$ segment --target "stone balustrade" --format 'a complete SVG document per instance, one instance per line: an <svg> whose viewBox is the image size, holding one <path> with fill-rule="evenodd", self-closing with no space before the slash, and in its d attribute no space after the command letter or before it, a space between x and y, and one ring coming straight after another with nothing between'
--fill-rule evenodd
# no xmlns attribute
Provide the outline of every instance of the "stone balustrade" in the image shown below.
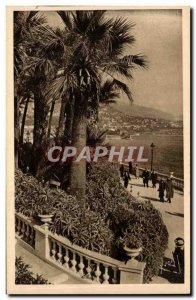
<svg viewBox="0 0 196 300"><path fill-rule="evenodd" d="M48 263L62 270L66 273L93 284L103 284L142 283L143 281L143 271L145 266L145 262L140 262L136 260L129 260L127 263L116 260L108 256L83 248L71 243L67 238L54 234L48 230L48 226L42 226L31 219L26 217L20 213L16 213L16 237L24 247L26 247L30 251Z"/></svg>
<svg viewBox="0 0 196 300"><path fill-rule="evenodd" d="M23 215L18 213L16 213L15 218L15 226L16 238L19 238L24 241L33 248L35 248L35 232L34 227L30 219Z"/></svg>

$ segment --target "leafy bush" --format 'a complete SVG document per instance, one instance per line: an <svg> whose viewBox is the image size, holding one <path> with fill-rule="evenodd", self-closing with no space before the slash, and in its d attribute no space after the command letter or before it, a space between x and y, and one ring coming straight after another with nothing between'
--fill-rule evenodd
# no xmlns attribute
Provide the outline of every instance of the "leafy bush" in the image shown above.
<svg viewBox="0 0 196 300"><path fill-rule="evenodd" d="M36 217L38 214L49 213L53 211L54 204L54 200L53 195L54 191L47 188L44 188L41 182L39 182L32 176L27 175L23 174L19 169L15 173L15 205L16 211L20 212L27 216L29 216Z"/></svg>
<svg viewBox="0 0 196 300"><path fill-rule="evenodd" d="M30 267L29 265L24 263L23 259L20 257L16 257L15 262L15 284L29 284L27 285L34 284L50 284L49 282L40 275L36 274L35 276L30 270L29 271Z"/></svg>
<svg viewBox="0 0 196 300"><path fill-rule="evenodd" d="M54 213L53 222L50 226L50 230L66 237L73 243L85 248L105 254L120 260L127 260L126 254L123 250L124 245L136 241L135 244L142 244L141 260L146 262L146 267L144 271L144 281L149 282L153 276L158 274L168 241L168 234L167 229L163 222L160 212L154 208L150 202L146 202L136 201L123 187L120 181L119 173L117 165L104 162L88 165L87 188L87 197L85 206L81 206L76 198L67 194L61 190L53 190L45 187L34 178L24 174L20 171L16 171L16 210L28 215L37 216L41 211L43 207L49 208Z"/></svg>
<svg viewBox="0 0 196 300"><path fill-rule="evenodd" d="M16 170L15 175L15 208L17 212L20 212L27 216L37 217L37 215L42 214L46 214L55 213L59 207L59 203L63 203L69 200L71 196L67 195L64 191L55 189L51 189L43 185L43 183L38 181L35 177L22 173L21 170Z"/></svg>
<svg viewBox="0 0 196 300"><path fill-rule="evenodd" d="M153 276L158 274L168 242L168 232L161 215L159 211L153 207L150 201L146 202L137 201L125 190L120 182L118 167L114 164L106 163L105 161L102 163L92 165L89 169L87 189L88 195L88 204L92 210L105 216L105 221L108 223L114 234L115 248L112 252L113 256L118 259L126 259L125 254L123 251L123 245L127 244L130 240L130 238L136 238L142 246L142 254L140 258L141 260L146 262L146 267L144 271L144 281L149 282Z"/></svg>
<svg viewBox="0 0 196 300"><path fill-rule="evenodd" d="M117 206L121 204L121 208L126 208L123 213L127 213L125 211L128 207L131 201L134 201L134 197L133 197L123 188L119 178L119 174L117 165L109 163L103 160L99 163L91 164L88 169L87 182L87 202L91 210L98 212L104 217L102 218L108 218L108 214L110 215L116 210Z"/></svg>
<svg viewBox="0 0 196 300"><path fill-rule="evenodd" d="M132 236L128 235L126 236L125 234L124 239L126 241L125 244L128 248L133 249L137 249L141 247L142 247L142 243L140 239L133 235Z"/></svg>
<svg viewBox="0 0 196 300"><path fill-rule="evenodd" d="M50 227L51 231L66 237L72 242L77 245L87 249L101 253L107 255L111 255L111 253L114 236L113 232L109 228L100 215L94 212L87 209L81 207L75 203L71 202L70 205L66 205L66 208L61 209L55 216L54 223Z"/></svg>
<svg viewBox="0 0 196 300"><path fill-rule="evenodd" d="M49 213L54 213L53 222L50 227L51 231L66 237L73 243L88 249L99 252L103 254L110 255L113 241L113 233L100 215L92 211L87 207L80 206L80 205L75 197L67 194L63 190L51 189L47 187L43 187L42 183L39 183L34 177L24 174L19 170L17 170L15 176L15 203L16 211L20 212L27 216L37 217L38 214Z"/></svg>

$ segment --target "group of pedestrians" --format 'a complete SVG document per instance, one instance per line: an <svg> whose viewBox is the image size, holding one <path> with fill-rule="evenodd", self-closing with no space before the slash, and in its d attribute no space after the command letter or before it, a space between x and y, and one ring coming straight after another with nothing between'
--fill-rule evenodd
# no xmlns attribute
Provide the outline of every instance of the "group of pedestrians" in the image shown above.
<svg viewBox="0 0 196 300"><path fill-rule="evenodd" d="M172 176L169 176L166 181L163 181L162 177L159 182L159 189L158 187L159 197L161 202L164 202L164 198L166 195L167 200L167 202L171 203L171 199L173 198L174 194L174 190L172 180ZM155 188L156 188L157 180L157 175L155 171L153 170L150 174L150 172L147 168L143 171L142 175L144 187L148 187L149 180L153 181L152 182L152 187ZM165 193L166 191L166 194Z"/></svg>
<svg viewBox="0 0 196 300"><path fill-rule="evenodd" d="M143 181L144 187L149 187L149 182L151 179L152 183L152 187L155 188L156 188L157 179L157 175L153 169L151 173L146 167L142 174Z"/></svg>
<svg viewBox="0 0 196 300"><path fill-rule="evenodd" d="M159 197L161 202L164 202L164 198L166 195L167 201L167 202L171 203L171 199L173 198L174 194L174 190L172 180L172 176L169 176L166 181L165 181L161 178L159 182L159 189L158 187ZM121 179L122 177L124 183L124 187L127 188L129 183L129 180L131 180L131 176L129 175L135 175L136 178L139 178L139 168L137 164L136 163L134 167L131 162L130 164L129 162L129 171L125 170L124 166L122 163L120 167L120 171ZM149 187L149 183L150 179L152 183L152 188L156 188L156 185L158 181L157 174L153 169L150 173L149 169L145 168L145 169L142 173L143 183L144 187Z"/></svg>
<svg viewBox="0 0 196 300"><path fill-rule="evenodd" d="M167 202L171 203L171 199L173 198L174 194L174 190L173 186L172 179L171 177L168 177L166 181L163 181L163 179L160 180L159 185L158 192L159 190L159 197L161 202L164 202L164 198L166 195L167 200ZM165 193L166 191L166 194Z"/></svg>

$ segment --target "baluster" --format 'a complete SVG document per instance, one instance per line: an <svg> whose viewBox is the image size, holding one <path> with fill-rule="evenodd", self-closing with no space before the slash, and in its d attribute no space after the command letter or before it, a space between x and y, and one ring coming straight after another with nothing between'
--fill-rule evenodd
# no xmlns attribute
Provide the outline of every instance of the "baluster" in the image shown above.
<svg viewBox="0 0 196 300"><path fill-rule="evenodd" d="M100 265L101 264L97 263L97 267L95 273L95 277L94 281L98 283L100 283L100 277L101 273L100 269Z"/></svg>
<svg viewBox="0 0 196 300"><path fill-rule="evenodd" d="M115 284L117 283L117 269L113 269L114 272L112 281L114 285Z"/></svg>
<svg viewBox="0 0 196 300"><path fill-rule="evenodd" d="M86 269L87 273L86 277L89 279L92 279L91 273L92 271L90 264L90 259L88 259L87 262L87 268Z"/></svg>
<svg viewBox="0 0 196 300"><path fill-rule="evenodd" d="M58 263L61 264L62 264L62 248L61 244L58 244L59 248L59 250L57 254L58 259Z"/></svg>
<svg viewBox="0 0 196 300"><path fill-rule="evenodd" d="M68 250L69 249L65 248L65 257L64 255L65 264L64 265L66 269L69 269L69 255Z"/></svg>
<svg viewBox="0 0 196 300"><path fill-rule="evenodd" d="M83 262L83 257L81 254L80 258L79 269L79 273L82 278L84 274L84 270L83 270L85 266Z"/></svg>
<svg viewBox="0 0 196 300"><path fill-rule="evenodd" d="M21 221L22 220L18 219L17 232L17 233L20 237L21 231Z"/></svg>
<svg viewBox="0 0 196 300"><path fill-rule="evenodd" d="M25 239L27 243L29 240L29 225L27 223L26 227L27 226L25 234Z"/></svg>
<svg viewBox="0 0 196 300"><path fill-rule="evenodd" d="M33 227L30 227L30 243L33 247L34 243L34 231Z"/></svg>
<svg viewBox="0 0 196 300"><path fill-rule="evenodd" d="M105 266L105 273L104 273L103 278L104 280L103 279L103 284L109 284L109 277L108 270L108 266Z"/></svg>
<svg viewBox="0 0 196 300"><path fill-rule="evenodd" d="M51 250L52 254L52 259L55 260L56 260L56 243L53 239L52 244L52 252Z"/></svg>
<svg viewBox="0 0 196 300"><path fill-rule="evenodd" d="M25 224L26 223L22 222L22 228L21 230L22 236L20 237L25 238Z"/></svg>
<svg viewBox="0 0 196 300"><path fill-rule="evenodd" d="M76 255L74 251L73 253L73 259L71 261L72 267L71 268L73 272L76 272L76 263L77 265L76 259Z"/></svg>

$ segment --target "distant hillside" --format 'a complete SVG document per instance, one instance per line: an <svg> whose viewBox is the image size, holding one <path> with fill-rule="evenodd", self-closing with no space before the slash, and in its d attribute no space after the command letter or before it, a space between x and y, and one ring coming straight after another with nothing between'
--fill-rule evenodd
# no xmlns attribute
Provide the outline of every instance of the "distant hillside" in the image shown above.
<svg viewBox="0 0 196 300"><path fill-rule="evenodd" d="M111 105L111 110L116 111L118 111L127 115L133 116L135 117L139 117L146 118L144 117L151 118L155 118L169 120L174 120L175 118L172 114L161 111L157 109L142 106L133 104L122 104L116 103Z"/></svg>

